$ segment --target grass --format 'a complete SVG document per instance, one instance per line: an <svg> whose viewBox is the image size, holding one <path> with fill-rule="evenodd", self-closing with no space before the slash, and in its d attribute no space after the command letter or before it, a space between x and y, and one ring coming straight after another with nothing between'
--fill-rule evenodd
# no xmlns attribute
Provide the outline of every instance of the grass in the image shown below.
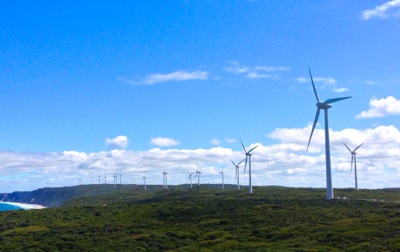
<svg viewBox="0 0 400 252"><path fill-rule="evenodd" d="M177 187L168 190L150 191L146 192L139 189L121 190L89 197L79 197L64 203L61 207L38 210L0 212L0 250L5 251L29 250L34 251L57 251L61 250L74 251L396 251L400 250L400 191L395 189L379 190L365 190L339 189L335 190L336 195L346 199L328 201L324 199L325 190L319 189L268 187L254 187L254 195L248 195L245 187L240 191L232 189L225 190L200 187L190 189Z"/></svg>

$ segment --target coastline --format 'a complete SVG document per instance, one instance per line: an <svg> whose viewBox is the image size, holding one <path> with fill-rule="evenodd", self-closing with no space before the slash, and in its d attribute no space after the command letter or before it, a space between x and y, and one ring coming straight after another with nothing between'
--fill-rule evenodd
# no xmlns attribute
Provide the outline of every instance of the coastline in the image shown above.
<svg viewBox="0 0 400 252"><path fill-rule="evenodd" d="M24 210L37 209L45 209L46 207L41 205L33 204L22 203L12 202L1 201L0 203L3 203L11 205L17 206L24 209Z"/></svg>

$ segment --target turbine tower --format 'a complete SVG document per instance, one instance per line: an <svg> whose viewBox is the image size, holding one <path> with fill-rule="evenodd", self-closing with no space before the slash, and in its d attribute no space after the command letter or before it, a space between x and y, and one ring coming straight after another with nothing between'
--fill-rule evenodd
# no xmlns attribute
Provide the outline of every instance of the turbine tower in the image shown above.
<svg viewBox="0 0 400 252"><path fill-rule="evenodd" d="M352 151L350 149L345 143L343 143L349 151L351 154L351 170L352 172L353 162L354 160L354 164L355 180L355 189L358 190L358 186L357 171L356 160L356 156L357 152L356 154L357 149L359 149L364 143L361 144Z"/></svg>
<svg viewBox="0 0 400 252"><path fill-rule="evenodd" d="M200 186L200 176L201 172L198 170L197 165L197 161L196 164L196 169L195 180L197 176L198 180L198 186Z"/></svg>
<svg viewBox="0 0 400 252"><path fill-rule="evenodd" d="M312 85L317 102L316 104L317 110L314 121L311 133L309 139L307 147L307 152L308 150L313 133L318 120L321 109L324 110L325 118L325 147L326 169L326 181L327 185L326 192L326 198L329 200L334 199L333 189L332 184L331 167L330 152L329 131L328 118L328 109L332 107L331 103L351 98L352 97L347 97L335 98L329 99L325 101L320 100L317 92L315 87L310 68L309 69L309 73Z"/></svg>
<svg viewBox="0 0 400 252"><path fill-rule="evenodd" d="M236 169L235 174L235 178L237 182L238 191L239 189L240 191L240 186L239 179L240 175L239 170L239 165L246 159L241 160L237 165L231 158L231 161L235 167Z"/></svg>
<svg viewBox="0 0 400 252"><path fill-rule="evenodd" d="M251 156L254 155L250 153L254 150L254 149L258 147L258 146L253 147L253 148L248 151L246 149L241 139L241 143L245 153L246 157L245 162L244 173L246 173L246 167L248 162L249 164L249 194L252 194L253 192L252 188L251 171Z"/></svg>
<svg viewBox="0 0 400 252"><path fill-rule="evenodd" d="M143 176L143 181L144 189L146 192L147 187L146 189L146 176Z"/></svg>
<svg viewBox="0 0 400 252"><path fill-rule="evenodd" d="M224 170L223 172L224 168L222 168L222 170L218 173L221 173L222 177L222 189L224 189Z"/></svg>
<svg viewBox="0 0 400 252"><path fill-rule="evenodd" d="M192 188L192 176L194 172L189 173L191 172L188 170L188 180L190 184L190 188Z"/></svg>
<svg viewBox="0 0 400 252"><path fill-rule="evenodd" d="M168 173L164 170L163 174L162 172L163 176L163 188L166 189L167 189L167 175Z"/></svg>

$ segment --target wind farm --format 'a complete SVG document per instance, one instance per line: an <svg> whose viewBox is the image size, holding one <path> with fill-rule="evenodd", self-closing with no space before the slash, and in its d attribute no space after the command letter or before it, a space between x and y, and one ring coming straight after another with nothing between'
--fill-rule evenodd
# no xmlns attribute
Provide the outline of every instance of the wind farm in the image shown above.
<svg viewBox="0 0 400 252"><path fill-rule="evenodd" d="M177 1L80 1L78 5L67 1L2 1L0 13L0 251L400 251L400 185L400 71L400 26L400 0L358 1ZM37 205L38 209L14 210L20 203ZM14 208L3 210L8 201Z"/></svg>

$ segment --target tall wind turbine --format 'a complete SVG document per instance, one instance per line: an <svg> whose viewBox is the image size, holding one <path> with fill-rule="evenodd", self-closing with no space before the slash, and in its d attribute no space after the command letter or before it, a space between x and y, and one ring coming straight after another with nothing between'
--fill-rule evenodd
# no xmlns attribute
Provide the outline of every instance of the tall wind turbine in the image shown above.
<svg viewBox="0 0 400 252"><path fill-rule="evenodd" d="M196 163L196 167L195 180L197 176L198 180L198 186L200 186L200 178L201 172L198 170L197 165L197 161Z"/></svg>
<svg viewBox="0 0 400 252"><path fill-rule="evenodd" d="M237 184L238 190L240 190L240 186L239 179L240 175L239 170L239 166L245 159L242 160L238 163L236 164L231 158L231 161L235 167L236 168L235 175L235 179L237 180Z"/></svg>
<svg viewBox="0 0 400 252"><path fill-rule="evenodd" d="M188 180L190 184L190 188L192 188L192 176L194 172L190 172L188 169Z"/></svg>
<svg viewBox="0 0 400 252"><path fill-rule="evenodd" d="M326 198L329 200L334 199L333 189L332 184L331 167L330 152L329 131L328 118L328 109L332 107L331 103L351 98L352 97L347 97L335 98L329 99L325 101L320 100L317 92L315 87L310 68L309 69L309 73L312 85L317 102L316 104L317 110L314 121L311 133L309 139L307 147L307 152L308 150L313 133L319 117L320 111L322 109L324 110L325 118L325 146L326 168L326 179L327 187Z"/></svg>
<svg viewBox="0 0 400 252"><path fill-rule="evenodd" d="M224 168L222 168L222 170L218 173L221 173L222 177L222 189L224 189L224 170L223 172Z"/></svg>
<svg viewBox="0 0 400 252"><path fill-rule="evenodd" d="M246 167L248 162L249 164L249 194L252 194L253 192L252 188L251 171L251 156L254 155L250 153L254 150L254 149L258 147L258 146L253 147L253 148L248 151L246 149L241 139L241 143L245 153L246 157L245 161L244 174L246 171Z"/></svg>
<svg viewBox="0 0 400 252"><path fill-rule="evenodd" d="M166 189L167 189L167 175L168 173L164 170L163 174L162 172L163 176L163 188Z"/></svg>
<svg viewBox="0 0 400 252"><path fill-rule="evenodd" d="M146 189L146 176L143 176L143 179L144 189L146 192L147 187Z"/></svg>
<svg viewBox="0 0 400 252"><path fill-rule="evenodd" d="M352 151L350 149L345 143L343 143L349 151L351 154L351 170L352 172L353 162L354 160L354 164L355 180L355 188L357 191L358 187L357 172L356 160L356 156L357 152L356 154L357 149L359 149L364 143L361 144Z"/></svg>

